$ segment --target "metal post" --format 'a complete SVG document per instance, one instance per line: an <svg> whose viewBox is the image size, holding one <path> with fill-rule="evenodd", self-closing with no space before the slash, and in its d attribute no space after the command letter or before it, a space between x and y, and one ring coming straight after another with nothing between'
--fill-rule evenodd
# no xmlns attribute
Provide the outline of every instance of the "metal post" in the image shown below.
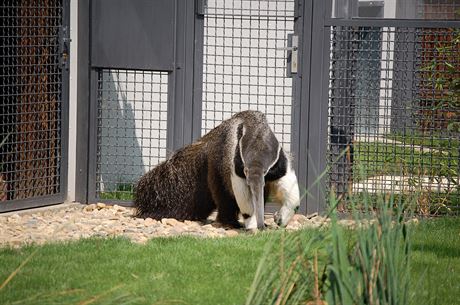
<svg viewBox="0 0 460 305"><path fill-rule="evenodd" d="M89 67L90 43L90 5L89 0L80 0L78 3L78 55L77 98L77 113L76 144L76 157L75 200L82 203L86 203L88 199L88 167L89 135L89 119L90 97L90 72Z"/></svg>

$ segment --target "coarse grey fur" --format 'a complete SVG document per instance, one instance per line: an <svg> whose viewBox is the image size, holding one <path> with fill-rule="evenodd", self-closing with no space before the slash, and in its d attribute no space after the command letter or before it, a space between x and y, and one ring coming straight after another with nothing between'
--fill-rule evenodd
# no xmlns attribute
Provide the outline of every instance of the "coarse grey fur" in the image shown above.
<svg viewBox="0 0 460 305"><path fill-rule="evenodd" d="M290 162L270 128L263 113L256 111L245 111L236 114L216 127L194 143L177 151L167 160L161 163L144 175L137 184L134 201L138 217L150 217L155 219L168 218L175 218L179 220L204 220L217 208L217 220L226 225L239 228L238 216L241 212L245 218L254 218L247 227L263 228L264 197L269 193L276 193L280 190L269 189L283 184L283 177L289 173L292 186L294 196L290 196L285 189L280 202L284 204L287 199L291 198L284 214L282 224L286 224L298 203L298 190L297 181L291 167Z"/></svg>

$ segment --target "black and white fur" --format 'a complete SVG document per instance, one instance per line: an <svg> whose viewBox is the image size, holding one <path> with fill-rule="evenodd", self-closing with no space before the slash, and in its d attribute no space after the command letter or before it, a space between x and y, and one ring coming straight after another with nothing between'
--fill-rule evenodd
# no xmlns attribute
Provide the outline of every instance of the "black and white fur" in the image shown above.
<svg viewBox="0 0 460 305"><path fill-rule="evenodd" d="M264 225L264 205L267 199L280 204L281 208L275 215L276 222L282 226L287 225L299 204L299 192L297 180L289 158L272 132L263 113L256 111L243 111L225 121L194 143L179 150L169 158L141 177L136 188L134 203L139 217L151 217L157 219L168 217L183 220L205 220L213 210L217 209L217 220L226 225L239 227L238 216L242 213L246 229L262 229Z"/></svg>

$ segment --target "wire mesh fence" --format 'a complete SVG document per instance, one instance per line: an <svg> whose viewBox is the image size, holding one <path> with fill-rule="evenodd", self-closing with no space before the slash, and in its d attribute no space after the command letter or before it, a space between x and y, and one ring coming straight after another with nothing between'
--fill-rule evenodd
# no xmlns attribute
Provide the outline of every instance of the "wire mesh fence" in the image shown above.
<svg viewBox="0 0 460 305"><path fill-rule="evenodd" d="M60 41L63 22L63 3L59 0L5 0L0 3L0 96L0 166L0 201L20 200L56 194L60 192L62 161L62 73Z"/></svg>
<svg viewBox="0 0 460 305"><path fill-rule="evenodd" d="M460 16L460 0L406 0L390 1L386 0L378 1L354 0L332 0L332 8L330 16L336 18L373 18L396 19L442 20L459 20Z"/></svg>
<svg viewBox="0 0 460 305"><path fill-rule="evenodd" d="M460 20L460 0L418 0L416 3L416 14L417 18L421 19L442 20Z"/></svg>
<svg viewBox="0 0 460 305"><path fill-rule="evenodd" d="M460 71L460 29L444 28L377 27L336 27L331 28L331 38L329 84L329 145L328 161L330 165L329 185L343 198L356 193L378 194L385 193L397 194L402 197L415 192L420 194L417 206L418 213L431 214L459 211L460 205L459 179L460 175Z"/></svg>
<svg viewBox="0 0 460 305"><path fill-rule="evenodd" d="M103 69L98 73L97 118L96 195L98 199L106 199L131 201L134 184L144 173L166 158L167 117L168 97L168 72L135 70Z"/></svg>
<svg viewBox="0 0 460 305"><path fill-rule="evenodd" d="M459 174L460 170L460 29L399 26L394 22L385 28L361 21L358 26L335 26L333 18L330 38L328 94L328 140L329 186L345 199L351 194L380 194L393 193L402 196L416 192L421 194L418 206L419 213L429 214L460 210ZM0 5L0 76L0 202L20 200L61 193L62 180L63 78L62 57L63 0L4 0ZM294 90L292 78L286 75L288 34L294 33L298 2L294 0L207 0L204 17L202 131L203 135L236 112L252 108L264 112L275 133L285 149L290 150ZM96 177L96 199L131 200L134 184L141 175L166 158L168 103L168 72L115 69L99 69L97 94ZM405 3L405 17L410 19L459 20L460 1L456 0L415 0ZM355 1L357 10L351 17L375 17L384 19L400 17L397 9L390 10L387 2ZM327 16L336 16L336 12L327 12ZM304 71L313 75L318 71ZM317 48L313 40L311 48Z"/></svg>
<svg viewBox="0 0 460 305"><path fill-rule="evenodd" d="M258 110L266 114L267 119L276 135L286 150L290 151L291 119L293 89L292 84L292 78L286 76L286 46L288 34L294 32L294 0L234 0L230 1L216 0L208 0L204 18L204 49L202 123L202 134L207 132L235 113L244 110Z"/></svg>

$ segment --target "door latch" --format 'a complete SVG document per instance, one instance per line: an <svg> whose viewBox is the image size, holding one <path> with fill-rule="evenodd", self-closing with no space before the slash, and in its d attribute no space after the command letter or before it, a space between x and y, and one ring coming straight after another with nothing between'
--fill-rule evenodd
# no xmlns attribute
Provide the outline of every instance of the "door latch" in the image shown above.
<svg viewBox="0 0 460 305"><path fill-rule="evenodd" d="M62 26L60 30L61 43L60 46L61 57L60 59L62 67L66 70L70 69L69 68L69 63L70 57L69 59L70 45L71 39L69 38L69 34L68 27L66 26Z"/></svg>
<svg viewBox="0 0 460 305"><path fill-rule="evenodd" d="M287 68L286 66L287 77L292 77L292 74L297 74L298 72L298 55L299 39L298 35L292 34L288 34L287 47L279 49L287 51Z"/></svg>

